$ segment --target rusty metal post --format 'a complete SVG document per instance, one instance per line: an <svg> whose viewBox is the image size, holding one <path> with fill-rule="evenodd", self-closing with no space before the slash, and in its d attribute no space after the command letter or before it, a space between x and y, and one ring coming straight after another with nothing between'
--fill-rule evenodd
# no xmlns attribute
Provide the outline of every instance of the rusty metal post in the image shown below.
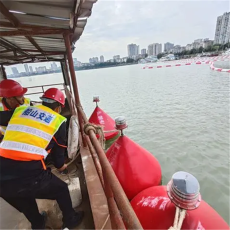
<svg viewBox="0 0 230 230"><path fill-rule="evenodd" d="M79 96L77 82L74 67L72 56L71 47L70 42L69 33L65 33L63 36L65 41L65 46L66 46L68 62L71 78L75 100L76 105L78 110L79 106L81 107L80 98ZM83 126L83 121L81 113L78 113L78 117L79 121L80 129L82 136L83 146L86 147L87 145L85 140L83 136L84 135Z"/></svg>
<svg viewBox="0 0 230 230"><path fill-rule="evenodd" d="M103 150L99 143L93 130L89 130L89 136L92 143L97 153L102 167L103 173L104 174L105 174L108 179L107 180L109 183L111 187L113 194L115 194L115 198L117 205L121 212L125 222L126 222L128 229L139 229L139 230L143 229L140 223L125 194L123 189L120 184L110 164L107 159Z"/></svg>
<svg viewBox="0 0 230 230"><path fill-rule="evenodd" d="M7 77L4 66L2 65L1 64L0 70L1 74L3 78L3 79L7 79Z"/></svg>
<svg viewBox="0 0 230 230"><path fill-rule="evenodd" d="M116 203L114 199L114 196L109 183L108 178L104 172L104 181L105 183L104 190L107 198L109 210L111 223L112 225L112 229L120 229L126 230L126 228L123 221Z"/></svg>
<svg viewBox="0 0 230 230"><path fill-rule="evenodd" d="M71 80L69 74L67 63L66 58L64 61L60 61L62 72L62 73L64 77L65 86L66 85L68 85L70 87L70 91L72 94L72 87Z"/></svg>

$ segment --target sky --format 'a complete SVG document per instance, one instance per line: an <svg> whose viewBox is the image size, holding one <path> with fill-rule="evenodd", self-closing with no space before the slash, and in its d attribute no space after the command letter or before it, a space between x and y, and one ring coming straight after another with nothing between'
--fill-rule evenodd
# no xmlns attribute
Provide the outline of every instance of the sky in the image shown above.
<svg viewBox="0 0 230 230"><path fill-rule="evenodd" d="M172 42L172 43L185 46L186 44L191 43L196 39L201 38L205 38L214 39L217 16L221 15L225 12L230 11L229 1L184 1L159 1L151 0L147 1L143 0L135 1L131 0L115 1L99 0L94 6L92 14L88 21L83 34L80 39L76 44L76 49L72 55L82 62L88 62L89 57L104 55L106 61L114 56L118 54L122 57L127 56L127 45L131 43L135 43L140 46L140 49L145 48L152 43L159 43Z"/></svg>
<svg viewBox="0 0 230 230"><path fill-rule="evenodd" d="M92 14L89 18L83 34L80 39L76 42L73 57L82 62L89 62L89 57L98 57L103 54L105 60L112 59L114 55L119 55L123 57L127 56L127 45L131 43L136 43L140 49L146 48L150 43L161 43L170 42L175 44L184 46L189 43L192 43L195 39L204 38L214 39L216 23L217 17L230 10L229 1L209 1L205 0L201 1L193 0L169 1L141 0L137 1L129 0L99 0L94 5ZM19 65L19 70L24 71L23 65ZM11 68L7 68L7 72L11 73ZM35 65L45 65L40 63ZM46 67L50 67L49 63Z"/></svg>

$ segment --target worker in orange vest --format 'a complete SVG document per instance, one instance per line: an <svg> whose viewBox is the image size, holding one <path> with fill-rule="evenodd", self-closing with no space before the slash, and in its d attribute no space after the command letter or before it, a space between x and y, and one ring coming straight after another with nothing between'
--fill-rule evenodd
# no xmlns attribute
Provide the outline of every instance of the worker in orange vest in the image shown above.
<svg viewBox="0 0 230 230"><path fill-rule="evenodd" d="M0 112L3 111L7 111L12 110L19 106L23 105L28 106L32 105L29 98L24 98L24 94L27 92L27 88L23 88L19 83L15 81L10 79L7 79L0 82ZM1 133L0 136L3 135L4 135L6 127L2 126L0 128L1 129Z"/></svg>
<svg viewBox="0 0 230 230"><path fill-rule="evenodd" d="M32 229L44 229L47 215L44 211L41 215L38 210L37 204L35 199L47 199L56 200L63 214L63 221L64 227L73 228L80 224L83 218L83 212L75 212L73 208L67 184L46 169L44 161L48 154L46 150L52 149L50 153L52 157L55 166L61 173L68 167L64 162L64 156L66 140L66 118L60 115L61 109L65 103L64 94L58 89L54 88L50 88L41 96L42 105L32 106L23 106L17 107L14 111L5 111L0 114L0 125L8 125L3 140L0 145L0 196L19 211L23 213L31 223Z"/></svg>

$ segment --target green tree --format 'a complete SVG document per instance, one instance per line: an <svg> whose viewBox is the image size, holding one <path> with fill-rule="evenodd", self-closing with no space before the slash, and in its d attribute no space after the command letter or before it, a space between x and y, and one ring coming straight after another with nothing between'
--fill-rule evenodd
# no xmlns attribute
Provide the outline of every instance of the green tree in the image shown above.
<svg viewBox="0 0 230 230"><path fill-rule="evenodd" d="M225 44L224 45L224 49L223 47L224 50L230 48L230 42L229 42Z"/></svg>
<svg viewBox="0 0 230 230"><path fill-rule="evenodd" d="M198 53L202 53L204 49L202 46L200 46L198 51L200 52Z"/></svg>
<svg viewBox="0 0 230 230"><path fill-rule="evenodd" d="M212 51L218 51L220 49L221 45L222 44L216 44L212 46Z"/></svg>
<svg viewBox="0 0 230 230"><path fill-rule="evenodd" d="M127 58L126 63L133 63L134 61L135 60L131 58Z"/></svg>
<svg viewBox="0 0 230 230"><path fill-rule="evenodd" d="M159 53L157 56L158 60L159 59L162 57L163 57L164 54L163 53Z"/></svg>
<svg viewBox="0 0 230 230"><path fill-rule="evenodd" d="M212 46L210 44L205 50L205 52L209 52L212 51Z"/></svg>
<svg viewBox="0 0 230 230"><path fill-rule="evenodd" d="M194 49L191 49L189 54L196 54L197 52L197 50L193 48Z"/></svg>

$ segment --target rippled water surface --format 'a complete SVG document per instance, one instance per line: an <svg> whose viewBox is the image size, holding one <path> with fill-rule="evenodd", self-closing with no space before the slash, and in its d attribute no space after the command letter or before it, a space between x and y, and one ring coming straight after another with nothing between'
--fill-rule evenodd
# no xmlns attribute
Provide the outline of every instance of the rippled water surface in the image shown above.
<svg viewBox="0 0 230 230"><path fill-rule="evenodd" d="M207 65L201 65L185 66L157 69L142 69L141 65L119 67L94 70L82 71L77 72L78 83L81 99L86 113L89 116L95 107L91 100L94 95L100 95L100 107L114 118L120 115L126 116L129 127L125 130L125 134L148 150L157 157L162 167L163 177L163 184L166 184L170 179L173 173L179 170L184 170L189 172L196 176L200 182L202 198L218 211L229 224L229 78L229 74L212 71ZM62 82L61 74L40 76L33 77L31 81L26 78L21 78L20 81L25 86L31 85L46 84L53 82Z"/></svg>

